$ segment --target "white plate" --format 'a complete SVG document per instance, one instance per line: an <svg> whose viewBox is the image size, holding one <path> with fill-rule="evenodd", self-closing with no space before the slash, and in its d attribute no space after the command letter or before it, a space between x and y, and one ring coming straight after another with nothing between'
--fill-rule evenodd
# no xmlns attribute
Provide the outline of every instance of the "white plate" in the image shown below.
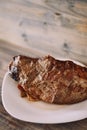
<svg viewBox="0 0 87 130"><path fill-rule="evenodd" d="M25 121L39 123L59 123L70 122L87 118L87 100L80 103L75 104L71 105L54 105L41 102L33 102L29 101L25 98L21 98L20 95L20 93L17 87L17 83L12 79L11 78L7 72L6 74L3 81L2 90L2 101L5 108L9 114L18 119Z"/></svg>

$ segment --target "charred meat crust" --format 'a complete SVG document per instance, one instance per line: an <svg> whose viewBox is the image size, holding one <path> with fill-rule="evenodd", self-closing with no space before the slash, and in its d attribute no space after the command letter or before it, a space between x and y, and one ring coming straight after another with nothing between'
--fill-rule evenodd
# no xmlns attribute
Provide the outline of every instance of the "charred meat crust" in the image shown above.
<svg viewBox="0 0 87 130"><path fill-rule="evenodd" d="M33 58L20 55L18 56L13 57L13 61L10 63L9 68L10 74L12 78L18 82L20 91L23 92L23 97L25 96L29 98L29 100L41 100L45 102L59 104L70 104L80 102L86 99L87 99L87 68L76 64L71 61L63 61L57 60L54 58L50 56L46 56L42 58Z"/></svg>

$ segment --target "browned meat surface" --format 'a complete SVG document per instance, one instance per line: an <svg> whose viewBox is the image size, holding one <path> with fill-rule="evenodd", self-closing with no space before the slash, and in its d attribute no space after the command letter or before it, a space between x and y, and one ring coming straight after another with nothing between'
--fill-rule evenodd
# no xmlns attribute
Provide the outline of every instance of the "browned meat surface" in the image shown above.
<svg viewBox="0 0 87 130"><path fill-rule="evenodd" d="M29 98L29 100L41 100L45 102L59 104L67 104L76 103L84 100L87 99L87 68L77 65L71 61L63 61L57 60L50 56L48 56L41 58L32 58L24 56L15 56L9 66L10 73L12 78L17 81L18 81L18 87L21 91L22 92L22 96L25 96Z"/></svg>

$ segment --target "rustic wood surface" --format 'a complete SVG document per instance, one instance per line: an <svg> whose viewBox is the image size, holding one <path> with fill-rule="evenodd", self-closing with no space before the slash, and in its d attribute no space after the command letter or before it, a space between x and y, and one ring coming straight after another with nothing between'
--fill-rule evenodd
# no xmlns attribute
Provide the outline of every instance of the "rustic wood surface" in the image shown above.
<svg viewBox="0 0 87 130"><path fill-rule="evenodd" d="M35 57L44 55L49 54L56 57L69 58L80 61L85 64L87 65L87 0L33 0L0 0L0 130L76 130L87 130L87 119L82 120L71 123L59 124L54 125L52 124L38 124L20 121L10 116L5 110L2 104L1 95L1 91L2 81L6 71L7 71L8 65L12 57L12 56L20 54L32 56L36 56Z"/></svg>
<svg viewBox="0 0 87 130"><path fill-rule="evenodd" d="M55 56L60 56L68 58L73 58L74 60L78 60L87 63L87 0L0 0L0 39L5 40L11 43L23 46L28 48L29 47L34 48L34 49L42 51L46 53L50 53ZM50 49L49 47L50 44Z"/></svg>

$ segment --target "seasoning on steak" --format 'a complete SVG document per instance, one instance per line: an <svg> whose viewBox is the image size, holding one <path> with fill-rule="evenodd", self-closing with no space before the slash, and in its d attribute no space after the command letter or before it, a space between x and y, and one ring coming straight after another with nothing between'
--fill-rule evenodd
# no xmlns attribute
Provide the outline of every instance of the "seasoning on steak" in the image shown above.
<svg viewBox="0 0 87 130"><path fill-rule="evenodd" d="M18 87L22 93L22 96L25 96L29 98L29 100L35 100L33 101L40 100L41 100L48 103L63 104L70 104L79 102L84 100L87 99L87 68L76 64L71 61L63 61L57 60L50 56L48 56L41 58L34 58L18 55L20 56L17 56L13 57L13 61L10 63L9 68L10 73L12 78L18 82Z"/></svg>

